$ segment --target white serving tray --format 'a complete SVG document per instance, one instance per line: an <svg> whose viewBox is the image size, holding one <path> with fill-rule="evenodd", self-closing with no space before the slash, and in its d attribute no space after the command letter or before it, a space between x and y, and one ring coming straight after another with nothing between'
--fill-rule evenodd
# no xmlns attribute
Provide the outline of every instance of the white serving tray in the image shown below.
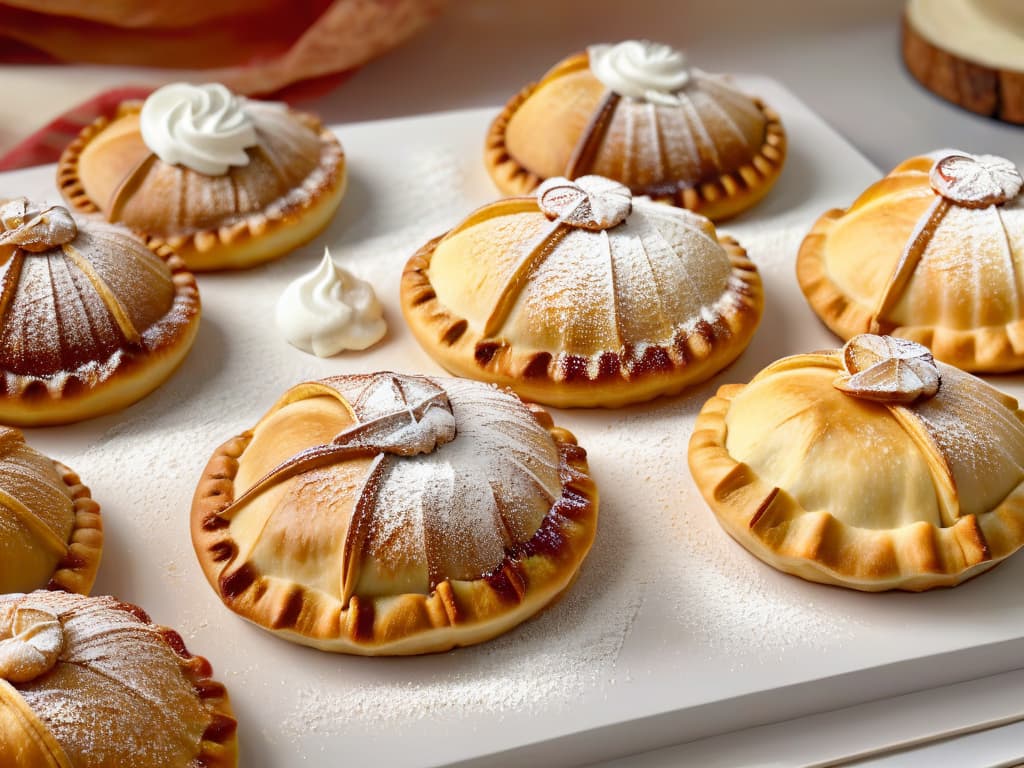
<svg viewBox="0 0 1024 768"><path fill-rule="evenodd" d="M289 644L239 619L224 608L201 575L188 537L188 514L196 480L215 446L253 424L285 388L299 381L324 375L385 369L441 373L404 327L398 303L399 275L415 248L497 195L481 164L483 137L493 108L337 127L349 157L350 189L334 222L323 236L287 258L253 271L200 277L204 318L195 347L179 371L161 389L127 411L70 427L28 431L29 442L75 467L103 507L107 541L97 589L140 604L158 621L180 630L192 652L207 656L235 702L244 768L352 765L517 764L560 765L619 755L1008 670L1024 659L1023 555L960 588L924 594L867 595L811 584L775 572L749 556L720 530L689 478L685 454L694 418L703 401L722 383L744 381L778 356L838 345L805 304L792 274L796 247L815 218L827 208L846 205L880 174L836 133L778 84L753 76L740 82L778 109L789 133L790 155L778 185L761 205L724 227L744 244L762 271L768 299L763 322L750 348L733 367L688 395L615 411L559 411L554 416L586 446L602 500L597 542L573 589L560 603L507 636L475 648L408 660L337 657ZM339 261L373 282L385 306L390 334L371 351L318 360L287 346L273 326L274 304L285 283L316 264L326 243ZM52 166L2 175L0 193L58 200ZM1021 379L1002 376L996 385L1021 396Z"/></svg>

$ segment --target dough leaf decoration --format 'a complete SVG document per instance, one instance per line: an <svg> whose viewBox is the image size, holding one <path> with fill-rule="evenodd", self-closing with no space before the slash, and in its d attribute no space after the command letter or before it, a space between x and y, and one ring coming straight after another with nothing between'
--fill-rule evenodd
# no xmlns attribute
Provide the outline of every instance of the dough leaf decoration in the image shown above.
<svg viewBox="0 0 1024 768"><path fill-rule="evenodd" d="M594 231L609 229L625 221L632 211L632 194L629 188L618 182L597 175L587 175L574 180L561 177L551 178L541 184L536 193L539 206L549 219L559 221L569 226Z"/></svg>
<svg viewBox="0 0 1024 768"><path fill-rule="evenodd" d="M0 679L13 683L26 683L50 671L57 662L64 647L64 634L59 618L51 613L41 609L20 606L16 603L0 607Z"/></svg>
<svg viewBox="0 0 1024 768"><path fill-rule="evenodd" d="M940 158L932 167L929 178L932 188L945 198L961 206L972 208L981 208L1005 203L1013 199L1020 193L1024 180L1015 165L1007 159L992 155L976 155L954 154Z"/></svg>
<svg viewBox="0 0 1024 768"><path fill-rule="evenodd" d="M931 352L924 346L906 339L868 334L862 334L849 339L842 351L845 373L838 376L834 382L836 388L850 396L890 404L909 404L920 398L928 398L935 395L941 383L940 375Z"/></svg>
<svg viewBox="0 0 1024 768"><path fill-rule="evenodd" d="M369 382L358 391L348 392L347 376L324 380L328 384L348 399L358 422L334 437L331 443L311 447L290 458L271 470L220 513L227 516L266 489L297 475L355 457L388 454L399 456L413 456L432 452L439 446L454 439L456 434L456 423L447 394L427 378L393 373L382 373L371 377Z"/></svg>
<svg viewBox="0 0 1024 768"><path fill-rule="evenodd" d="M13 246L32 252L45 252L61 246L74 240L78 234L78 229L69 211L61 206L54 206L41 210L23 197L7 201L0 205L0 222L4 230L0 235L0 246Z"/></svg>

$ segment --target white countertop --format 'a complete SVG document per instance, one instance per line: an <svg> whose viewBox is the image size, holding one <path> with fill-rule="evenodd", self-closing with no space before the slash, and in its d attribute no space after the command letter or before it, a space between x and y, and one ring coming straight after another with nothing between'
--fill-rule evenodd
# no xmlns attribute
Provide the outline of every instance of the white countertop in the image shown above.
<svg viewBox="0 0 1024 768"><path fill-rule="evenodd" d="M693 0L454 0L451 10L406 46L373 63L333 93L304 105L332 124L468 107L498 105L565 55L595 42L643 36L684 47L696 66L712 71L764 74L782 82L883 170L912 155L943 146L1003 155L1024 166L1024 129L966 113L923 90L904 69L899 50L901 1L867 0L840 3L815 0L716 0L712 2ZM0 69L0 81L6 100L0 119L0 152L89 95L113 86L158 83L173 77L167 73L119 68L17 66ZM776 734L753 735L704 745L712 752L727 753L730 745L754 743L734 764L793 764L757 749L775 743ZM964 741L918 750L885 765L963 764ZM1019 743L1019 729L992 733L991 744ZM1024 685L1019 675L992 682L1017 693ZM631 765L681 765L667 753L664 761L642 758ZM969 744L975 759L986 752L976 741ZM963 711L970 710L969 697L961 689ZM984 701L984 688L970 693ZM927 695L914 706L928 706Z"/></svg>

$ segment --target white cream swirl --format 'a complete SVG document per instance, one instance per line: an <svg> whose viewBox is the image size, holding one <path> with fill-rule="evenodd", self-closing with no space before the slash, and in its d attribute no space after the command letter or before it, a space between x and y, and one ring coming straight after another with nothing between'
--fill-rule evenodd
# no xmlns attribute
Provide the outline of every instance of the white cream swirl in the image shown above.
<svg viewBox="0 0 1024 768"><path fill-rule="evenodd" d="M289 343L319 357L328 357L347 349L363 350L380 340L385 334L387 328L382 309L372 286L334 263L329 251L325 249L323 260L316 269L299 277L286 287L277 304L276 319L279 328Z"/></svg>
<svg viewBox="0 0 1024 768"><path fill-rule="evenodd" d="M596 45L588 48L590 69L596 78L612 91L623 96L669 105L679 104L679 99L675 94L686 86L690 80L691 74L683 53L666 45L645 41L631 40L612 45Z"/></svg>
<svg viewBox="0 0 1024 768"><path fill-rule="evenodd" d="M255 127L245 108L246 100L230 92L225 86L215 83L200 85L174 83L157 89L147 98L141 110L140 127L143 140L150 150L166 163L180 165L210 176L225 175L231 166L244 166L250 162L246 149L258 143Z"/></svg>

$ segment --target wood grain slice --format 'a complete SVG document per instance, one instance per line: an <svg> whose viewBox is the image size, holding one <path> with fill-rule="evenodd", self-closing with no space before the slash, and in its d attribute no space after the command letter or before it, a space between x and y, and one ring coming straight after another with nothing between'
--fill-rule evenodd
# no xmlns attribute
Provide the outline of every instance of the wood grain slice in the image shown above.
<svg viewBox="0 0 1024 768"><path fill-rule="evenodd" d="M1024 125L1024 72L986 66L939 47L924 37L914 26L906 14L903 18L902 51L904 61L910 73L927 89L942 98L972 112L1012 123Z"/></svg>

